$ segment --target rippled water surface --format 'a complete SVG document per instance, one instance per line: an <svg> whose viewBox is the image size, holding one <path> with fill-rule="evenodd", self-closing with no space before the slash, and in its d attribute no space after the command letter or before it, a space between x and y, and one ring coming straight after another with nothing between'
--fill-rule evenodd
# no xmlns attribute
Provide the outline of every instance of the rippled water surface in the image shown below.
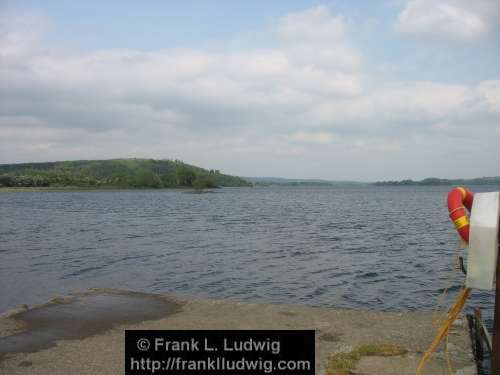
<svg viewBox="0 0 500 375"><path fill-rule="evenodd" d="M458 242L446 209L446 193L450 187L384 187L363 186L346 188L281 188L226 188L210 194L193 194L175 190L58 192L17 192L0 194L0 312L20 305L44 302L53 296L91 287L115 287L151 292L182 294L196 296L293 303L321 306L389 310L432 309L452 270ZM493 304L492 294L475 292L469 305L479 305L491 311ZM500 187L471 187L476 191L493 191ZM457 285L464 279L458 272L453 285ZM452 287L451 296L455 295L457 287Z"/></svg>

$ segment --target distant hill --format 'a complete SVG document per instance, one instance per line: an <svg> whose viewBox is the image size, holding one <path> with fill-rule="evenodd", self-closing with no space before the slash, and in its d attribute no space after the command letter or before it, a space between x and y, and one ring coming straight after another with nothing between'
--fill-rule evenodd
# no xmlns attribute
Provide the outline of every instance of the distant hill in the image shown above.
<svg viewBox="0 0 500 375"><path fill-rule="evenodd" d="M427 185L425 186L434 185L500 185L500 177L483 177L471 179L444 179L431 177L418 181L414 181L410 179L398 181L385 181L375 182L374 185L390 186L409 185Z"/></svg>
<svg viewBox="0 0 500 375"><path fill-rule="evenodd" d="M358 185L365 184L361 182L347 181L332 181L320 179L297 179L274 177L244 177L247 181L252 182L255 186L269 186L273 185L284 186L327 186L336 185L334 186L343 185Z"/></svg>
<svg viewBox="0 0 500 375"><path fill-rule="evenodd" d="M250 186L249 182L241 178L220 173L218 170L208 170L176 160L134 159L88 160L35 163L9 164L0 164L0 187L63 187L67 186L78 187L146 188L192 187L197 188L207 188L221 186Z"/></svg>

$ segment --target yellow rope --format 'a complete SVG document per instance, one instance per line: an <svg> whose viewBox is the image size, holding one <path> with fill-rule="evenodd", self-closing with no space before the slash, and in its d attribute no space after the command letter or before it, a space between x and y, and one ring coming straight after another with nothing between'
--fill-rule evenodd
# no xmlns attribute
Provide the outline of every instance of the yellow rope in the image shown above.
<svg viewBox="0 0 500 375"><path fill-rule="evenodd" d="M466 244L461 240L457 245L455 254L453 267L448 276L446 286L443 291L438 298L434 309L432 321L437 330L443 323L447 317L447 311L440 311L441 306L442 306L448 292L452 285L453 281L456 277L457 272L460 268L459 250ZM453 375L453 369L450 358L448 350L448 336L446 336L444 351L445 357L447 363L448 371L449 375Z"/></svg>
<svg viewBox="0 0 500 375"><path fill-rule="evenodd" d="M457 252L454 257L455 261L448 277L447 284L437 301L433 316L433 323L437 329L446 317L446 311L442 312L438 311L441 307L445 299L447 292L451 288L453 280L455 279L457 272L460 267L460 264L458 252L461 246L457 246ZM448 336L446 336L444 351L446 361L449 375L453 375L453 369L450 358L448 350ZM439 316L435 316L439 313L442 314Z"/></svg>
<svg viewBox="0 0 500 375"><path fill-rule="evenodd" d="M455 261L452 269L449 274L446 286L443 291L438 298L434 309L433 316L433 323L437 328L446 317L446 311L439 311L445 299L447 292L451 288L453 280L455 279L457 272L459 268L459 256L457 251L455 257ZM459 249L457 246L457 250Z"/></svg>
<svg viewBox="0 0 500 375"><path fill-rule="evenodd" d="M447 313L443 312L440 316L436 317L455 276L456 276L456 272L459 267L459 257L457 252L455 259L455 263L453 269L449 274L447 285L438 299L433 315L433 323L438 326L438 331L432 343L422 357L416 371L416 375L421 375L423 369L443 340L445 338L445 345L444 350L449 374L453 374L453 369L448 351L448 334L453 323L462 309L472 289L463 287L459 293L454 303ZM467 245L462 239L457 247L457 251L461 246L459 245ZM455 211L465 207L459 207L450 212L450 216ZM465 192L462 187L462 195L464 198Z"/></svg>
<svg viewBox="0 0 500 375"><path fill-rule="evenodd" d="M471 288L463 288L458 295L457 299L449 310L447 314L446 318L439 328L438 332L430 346L424 354L418 366L416 371L416 375L421 375L423 369L425 365L431 358L433 354L437 349L442 341L442 340L446 338L450 330L453 323L462 309L471 291Z"/></svg>

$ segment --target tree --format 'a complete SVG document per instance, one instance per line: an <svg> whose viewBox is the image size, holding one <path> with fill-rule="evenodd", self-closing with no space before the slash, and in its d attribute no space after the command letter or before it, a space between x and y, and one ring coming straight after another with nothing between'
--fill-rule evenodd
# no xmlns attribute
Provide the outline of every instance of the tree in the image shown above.
<svg viewBox="0 0 500 375"><path fill-rule="evenodd" d="M162 186L162 182L160 178L155 174L153 172L147 171L140 171L142 172L138 173L132 181L132 186L135 187L139 188L140 187L159 188Z"/></svg>
<svg viewBox="0 0 500 375"><path fill-rule="evenodd" d="M192 186L194 181L196 177L196 175L194 171L184 166L181 166L177 168L176 174L177 184L181 186Z"/></svg>
<svg viewBox="0 0 500 375"><path fill-rule="evenodd" d="M195 180L193 184L193 187L198 190L204 189L207 188L215 188L217 187L213 179L209 176L198 176Z"/></svg>
<svg viewBox="0 0 500 375"><path fill-rule="evenodd" d="M12 176L7 175L3 174L5 175L0 175L0 186L10 187L14 186L14 178L10 177Z"/></svg>

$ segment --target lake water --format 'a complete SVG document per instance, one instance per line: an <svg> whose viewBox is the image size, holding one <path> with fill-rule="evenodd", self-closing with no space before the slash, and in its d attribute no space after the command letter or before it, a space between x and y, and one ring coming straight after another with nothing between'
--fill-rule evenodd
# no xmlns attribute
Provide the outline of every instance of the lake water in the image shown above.
<svg viewBox="0 0 500 375"><path fill-rule="evenodd" d="M195 194L174 190L100 191L72 192L17 192L0 194L0 312L24 304L42 303L54 296L95 287L113 287L139 291L246 300L280 302L318 306L386 310L429 310L434 308L437 297L447 284L457 251L458 237L448 217L446 202L448 187L361 187L294 187L224 188L213 193ZM468 305L486 308L485 315L489 317L494 303L492 294L474 291ZM449 296L454 297L464 276L458 271ZM475 192L499 190L500 187L471 187Z"/></svg>

